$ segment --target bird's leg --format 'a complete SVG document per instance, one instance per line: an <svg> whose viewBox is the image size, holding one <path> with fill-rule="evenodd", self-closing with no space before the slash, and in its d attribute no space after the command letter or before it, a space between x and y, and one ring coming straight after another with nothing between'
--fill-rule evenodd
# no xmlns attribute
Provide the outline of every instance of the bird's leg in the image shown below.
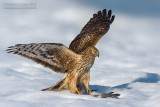
<svg viewBox="0 0 160 107"><path fill-rule="evenodd" d="M70 92L72 93L76 93L77 92L80 96L81 94L81 93L77 88L77 77L73 76L70 76L70 85L69 83L70 87Z"/></svg>
<svg viewBox="0 0 160 107"><path fill-rule="evenodd" d="M87 93L88 91L89 90L91 96L92 93L89 87L89 82L90 78L88 74L87 79L86 77L84 83L87 89Z"/></svg>
<svg viewBox="0 0 160 107"><path fill-rule="evenodd" d="M85 79L88 74L87 72L87 75L83 75L78 78L77 83L77 89L82 93L80 94L87 95L88 95L88 90L85 85L84 82Z"/></svg>
<svg viewBox="0 0 160 107"><path fill-rule="evenodd" d="M77 88L76 89L77 92L80 96L81 94Z"/></svg>
<svg viewBox="0 0 160 107"><path fill-rule="evenodd" d="M87 89L87 93L89 89L90 95L92 94L92 93L89 87L89 81L87 80L85 80L85 85Z"/></svg>

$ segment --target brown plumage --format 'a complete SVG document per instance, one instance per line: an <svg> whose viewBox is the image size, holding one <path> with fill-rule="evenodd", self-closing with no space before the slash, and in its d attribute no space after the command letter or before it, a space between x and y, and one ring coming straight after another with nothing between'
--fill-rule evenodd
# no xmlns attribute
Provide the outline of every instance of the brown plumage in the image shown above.
<svg viewBox="0 0 160 107"><path fill-rule="evenodd" d="M93 14L93 18L91 18L87 24L83 27L80 33L71 43L69 47L72 50L77 53L80 53L87 48L91 46L93 46L94 47L101 38L103 35L107 33L109 29L111 24L114 20L115 16L113 15L112 17L112 11L110 10L108 11L108 15L106 10L105 8L102 12L100 11L99 10L97 14Z"/></svg>
<svg viewBox="0 0 160 107"><path fill-rule="evenodd" d="M42 65L51 69L56 72L61 73L67 73L65 77L59 82L51 88L47 88L47 90L57 90L59 91L63 89L64 88L71 91L72 93L76 93L77 89L77 85L82 83L86 79L85 76L88 72L91 67L92 66L96 56L100 55L99 54L98 50L94 47L90 47L84 50L81 54L77 54L68 48L61 44L57 44L53 43L54 44L49 44L45 43L47 44L18 44L14 46L9 47L8 52L9 53L17 54L30 59ZM86 86L86 87L90 88L87 86Z"/></svg>
<svg viewBox="0 0 160 107"><path fill-rule="evenodd" d="M80 33L71 43L69 47L70 49L78 54L79 54L84 50L89 47L92 46L94 47L97 43L103 36L104 35L107 33L110 27L110 25L111 25L115 18L114 14L112 17L112 12L110 9L107 13L107 10L105 9L102 11L98 11L97 14L93 14L93 16L89 21L82 29ZM86 84L90 85L89 84L90 77L90 73L89 71L86 75L86 78L88 78L87 82L86 80L85 83ZM80 86L85 86L82 84L80 84ZM84 90L84 87L83 88Z"/></svg>
<svg viewBox="0 0 160 107"><path fill-rule="evenodd" d="M96 56L99 56L99 52L97 48L95 48L95 46L100 39L109 29L110 25L113 21L114 20L114 16L111 17L111 10L109 10L107 15L107 13L105 9L101 12L100 10L97 14L92 15L94 16L90 20L84 27L78 36L73 40L68 48L62 44L52 43L44 43L34 44L36 43L28 44L18 44L14 46L9 47L6 52L10 53L17 54L32 60L44 66L49 68L54 71L60 73L66 73L66 76L56 84L54 86L44 89L43 90L43 91L47 90L49 91L54 90L58 90L59 91L63 89L71 90L69 91L73 93L79 92L77 93L81 93L77 90L85 87L88 90L91 92L89 88L89 81L90 75L89 71L93 64Z"/></svg>

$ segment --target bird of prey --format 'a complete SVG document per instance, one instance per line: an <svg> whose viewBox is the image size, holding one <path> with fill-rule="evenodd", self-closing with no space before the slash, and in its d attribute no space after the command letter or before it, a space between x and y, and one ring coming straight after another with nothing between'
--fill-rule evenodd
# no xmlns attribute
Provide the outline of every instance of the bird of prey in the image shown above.
<svg viewBox="0 0 160 107"><path fill-rule="evenodd" d="M73 40L68 48L62 44L58 43L41 43L21 44L16 44L18 45L8 47L7 52L10 53L17 54L32 60L37 63L49 68L54 71L58 73L66 73L65 77L58 82L54 85L41 91L48 91L55 90L59 91L64 90L68 90L72 93L76 93L81 94L80 90L77 90L85 86L86 91L91 94L91 90L89 88L90 73L90 69L92 66L94 62L96 56L99 56L99 52L97 48L95 46L102 36L106 34L108 31L112 22L113 22L115 17L116 16L112 15L112 11L110 9L107 13L106 9L105 9L95 14L93 14L93 16L89 21L83 28L78 36Z"/></svg>

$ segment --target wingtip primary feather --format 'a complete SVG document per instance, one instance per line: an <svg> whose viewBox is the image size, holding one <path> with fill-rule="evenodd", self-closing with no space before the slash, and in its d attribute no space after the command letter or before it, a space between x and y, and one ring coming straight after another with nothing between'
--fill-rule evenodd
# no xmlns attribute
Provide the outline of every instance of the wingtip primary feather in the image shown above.
<svg viewBox="0 0 160 107"><path fill-rule="evenodd" d="M112 14L112 10L109 10L108 13L108 17L110 18Z"/></svg>
<svg viewBox="0 0 160 107"><path fill-rule="evenodd" d="M111 19L111 23L114 21L115 17L115 15L113 15Z"/></svg>
<svg viewBox="0 0 160 107"><path fill-rule="evenodd" d="M103 15L102 14L101 10L100 12L99 10L97 14L99 15L97 16L99 16Z"/></svg>
<svg viewBox="0 0 160 107"><path fill-rule="evenodd" d="M105 15L106 17L107 12L106 8L105 10L104 8L102 12L104 17Z"/></svg>
<svg viewBox="0 0 160 107"><path fill-rule="evenodd" d="M7 48L13 48L15 46L10 46Z"/></svg>
<svg viewBox="0 0 160 107"><path fill-rule="evenodd" d="M4 50L8 53L11 53L13 51L12 48L13 47L8 47L8 49Z"/></svg>
<svg viewBox="0 0 160 107"><path fill-rule="evenodd" d="M93 14L93 18L97 17L97 14Z"/></svg>
<svg viewBox="0 0 160 107"><path fill-rule="evenodd" d="M7 51L7 53L12 53L14 51Z"/></svg>

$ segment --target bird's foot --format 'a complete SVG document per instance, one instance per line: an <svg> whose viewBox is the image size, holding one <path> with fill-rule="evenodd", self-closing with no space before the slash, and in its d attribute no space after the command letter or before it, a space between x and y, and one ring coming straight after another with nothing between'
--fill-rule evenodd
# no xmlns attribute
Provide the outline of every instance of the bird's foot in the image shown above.
<svg viewBox="0 0 160 107"><path fill-rule="evenodd" d="M76 87L76 92L80 95L81 95L81 91L80 93L79 91Z"/></svg>
<svg viewBox="0 0 160 107"><path fill-rule="evenodd" d="M88 87L88 89L90 93L91 96L92 92Z"/></svg>

